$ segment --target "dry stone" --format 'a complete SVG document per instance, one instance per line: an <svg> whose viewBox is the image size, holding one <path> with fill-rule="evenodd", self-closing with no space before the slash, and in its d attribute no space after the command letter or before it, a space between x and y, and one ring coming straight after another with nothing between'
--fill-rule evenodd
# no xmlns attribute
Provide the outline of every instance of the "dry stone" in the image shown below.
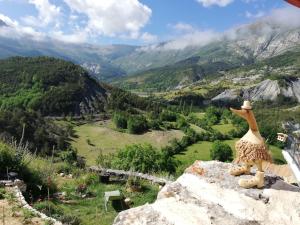
<svg viewBox="0 0 300 225"><path fill-rule="evenodd" d="M159 225L209 225L213 224L218 225L267 225L271 224L282 225L300 225L300 188L286 183L280 177L270 174L266 174L265 185L264 189L244 189L238 186L238 177L229 176L228 170L232 164L213 161L206 162L200 161L196 161L192 166L187 169L183 175L178 178L175 182L170 183L163 187L159 193L156 201L152 204L148 204L140 207L127 210L120 213L115 220L114 225L123 225L127 224L142 225L150 225L154 224Z"/></svg>

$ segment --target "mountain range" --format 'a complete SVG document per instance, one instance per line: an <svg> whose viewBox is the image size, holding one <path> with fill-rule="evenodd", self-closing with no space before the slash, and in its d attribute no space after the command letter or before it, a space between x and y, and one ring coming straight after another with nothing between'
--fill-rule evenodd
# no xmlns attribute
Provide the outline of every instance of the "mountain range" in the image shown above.
<svg viewBox="0 0 300 225"><path fill-rule="evenodd" d="M49 56L71 61L84 67L96 78L102 81L106 81L126 89L149 90L161 91L173 89L178 89L196 83L201 80L221 77L226 73L235 73L239 69L245 70L253 65L257 65L261 63L266 64L266 60L291 52L300 52L300 28L296 27L289 27L273 24L266 21L257 21L257 22L239 27L223 33L204 43L199 42L195 43L183 43L189 40L173 40L161 43L144 46L114 45L103 46L88 44L69 44L49 39L37 41L29 38L14 38L0 37L0 58L6 58L12 56ZM0 26L8 26L2 21L0 21ZM297 69L299 65L298 62L292 65Z"/></svg>

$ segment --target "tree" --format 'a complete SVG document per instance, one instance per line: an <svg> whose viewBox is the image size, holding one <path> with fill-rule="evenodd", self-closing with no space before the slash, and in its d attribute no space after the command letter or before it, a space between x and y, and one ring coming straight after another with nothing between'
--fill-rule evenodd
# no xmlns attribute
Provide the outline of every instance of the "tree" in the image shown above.
<svg viewBox="0 0 300 225"><path fill-rule="evenodd" d="M148 144L143 145L139 145L135 144L134 145L130 145L125 147L125 148L120 150L117 155L113 160L112 163L113 167L118 168L116 169L131 170L138 171L143 173L156 172L160 170L160 169L158 164L161 157L160 152L152 146Z"/></svg>
<svg viewBox="0 0 300 225"><path fill-rule="evenodd" d="M127 118L125 114L120 112L115 112L113 118L113 120L117 128L126 129L127 127Z"/></svg>
<svg viewBox="0 0 300 225"><path fill-rule="evenodd" d="M210 150L210 155L213 160L218 160L223 162L227 162L232 160L233 156L232 150L230 146L228 144L224 143L220 142L222 141L216 140L218 141L213 142L212 148Z"/></svg>
<svg viewBox="0 0 300 225"><path fill-rule="evenodd" d="M145 132L148 128L148 126L146 118L144 116L138 115L140 116L131 116L127 122L127 125L129 133L134 134L139 134Z"/></svg>

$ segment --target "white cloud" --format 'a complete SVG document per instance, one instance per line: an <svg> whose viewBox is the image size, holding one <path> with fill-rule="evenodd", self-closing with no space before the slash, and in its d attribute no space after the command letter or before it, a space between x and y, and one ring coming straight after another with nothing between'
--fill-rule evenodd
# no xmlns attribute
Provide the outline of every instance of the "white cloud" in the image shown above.
<svg viewBox="0 0 300 225"><path fill-rule="evenodd" d="M31 27L27 26L21 26L17 21L13 20L6 16L2 14L0 14L0 20L1 20L6 24L9 26L1 26L0 29L0 36L6 37L9 38L30 38L37 41L41 40L45 38L45 35L42 33L37 31Z"/></svg>
<svg viewBox="0 0 300 225"><path fill-rule="evenodd" d="M70 8L74 12L80 13L85 15L88 19L86 30L90 33L93 34L103 35L113 37L120 35L127 35L131 37L138 37L140 31L148 22L150 18L152 13L151 9L147 6L141 3L137 0L97 0L99 1L91 0L63 0Z"/></svg>
<svg viewBox="0 0 300 225"><path fill-rule="evenodd" d="M157 41L158 39L159 38L155 35L151 34L147 32L144 32L144 33L140 35L140 38L143 42L148 43L152 43Z"/></svg>
<svg viewBox="0 0 300 225"><path fill-rule="evenodd" d="M36 27L41 27L46 26L52 23L54 23L56 27L60 26L58 21L60 17L60 13L61 11L60 7L50 3L48 0L28 0L29 3L34 5L38 12L38 16L36 17L30 15L30 16L23 17L22 20L28 25Z"/></svg>
<svg viewBox="0 0 300 225"><path fill-rule="evenodd" d="M214 41L220 40L222 38L222 34L216 32L212 30L195 30L192 32L190 32L182 35L164 43L165 44L154 44L146 46L140 48L139 51L154 51L175 50L181 50L186 48L189 47L197 46L198 47L203 46L210 43Z"/></svg>
<svg viewBox="0 0 300 225"><path fill-rule="evenodd" d="M265 14L265 12L263 11L259 11L256 13L252 13L248 11L247 10L245 14L246 18L259 18L264 16Z"/></svg>
<svg viewBox="0 0 300 225"><path fill-rule="evenodd" d="M213 5L216 5L220 7L224 7L228 5L234 1L235 0L197 0L197 2L198 2L204 6L205 7L209 7Z"/></svg>
<svg viewBox="0 0 300 225"><path fill-rule="evenodd" d="M170 25L175 31L180 32L191 32L197 30L191 25L186 23L180 22L177 23L173 25Z"/></svg>
<svg viewBox="0 0 300 225"><path fill-rule="evenodd" d="M55 31L53 32L51 37L57 40L68 43L81 43L86 42L88 37L87 36L86 32L82 31L78 31L71 34L65 34L64 32L60 31Z"/></svg>
<svg viewBox="0 0 300 225"><path fill-rule="evenodd" d="M164 45L164 49L169 50L178 50L183 49L190 46L203 46L209 43L217 40L220 38L220 34L214 31L210 30L205 30L203 31L195 31L191 33L188 33L174 40L170 41Z"/></svg>
<svg viewBox="0 0 300 225"><path fill-rule="evenodd" d="M263 18L263 20L271 24L282 27L283 28L293 28L300 27L300 11L298 8L291 6L287 6L287 7L275 9L271 11L271 13L267 16Z"/></svg>

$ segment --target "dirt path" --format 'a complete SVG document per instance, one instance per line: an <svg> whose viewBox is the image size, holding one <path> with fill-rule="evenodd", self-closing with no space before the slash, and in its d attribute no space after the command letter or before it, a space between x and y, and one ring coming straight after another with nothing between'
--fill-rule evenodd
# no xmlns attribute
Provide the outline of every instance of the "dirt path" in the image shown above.
<svg viewBox="0 0 300 225"><path fill-rule="evenodd" d="M3 200L0 200L0 225L22 225L26 224L31 225L43 225L46 223L40 218L35 217L28 212L24 210L17 205L17 203L9 201L5 199L1 199Z"/></svg>

